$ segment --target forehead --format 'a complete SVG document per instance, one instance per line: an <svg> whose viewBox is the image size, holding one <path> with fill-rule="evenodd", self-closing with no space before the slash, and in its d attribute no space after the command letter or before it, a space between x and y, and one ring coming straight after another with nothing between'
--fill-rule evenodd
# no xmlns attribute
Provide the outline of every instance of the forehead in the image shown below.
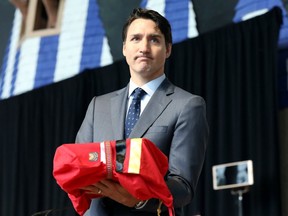
<svg viewBox="0 0 288 216"><path fill-rule="evenodd" d="M145 19L139 18L140 19L135 19L130 25L128 28L127 33L127 35L141 34L145 33L162 34L160 30L157 26L155 22L154 21L149 19Z"/></svg>

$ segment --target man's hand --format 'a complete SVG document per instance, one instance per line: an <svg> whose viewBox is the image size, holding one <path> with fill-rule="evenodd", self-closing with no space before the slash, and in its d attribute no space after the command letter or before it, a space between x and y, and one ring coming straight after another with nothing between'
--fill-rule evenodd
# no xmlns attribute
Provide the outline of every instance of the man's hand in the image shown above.
<svg viewBox="0 0 288 216"><path fill-rule="evenodd" d="M94 194L100 194L116 201L126 206L130 207L134 207L140 200L139 200L134 197L125 189L118 183L111 180L106 179L89 186L82 188L82 189L87 191L87 193Z"/></svg>

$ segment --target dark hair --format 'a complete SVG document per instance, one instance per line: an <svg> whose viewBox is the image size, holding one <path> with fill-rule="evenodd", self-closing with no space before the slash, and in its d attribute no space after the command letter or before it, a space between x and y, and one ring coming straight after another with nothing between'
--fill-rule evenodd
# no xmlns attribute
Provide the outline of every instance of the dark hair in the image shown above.
<svg viewBox="0 0 288 216"><path fill-rule="evenodd" d="M140 18L145 19L149 19L155 22L156 26L160 29L161 33L164 35L166 47L168 44L172 44L172 38L171 27L169 21L164 17L157 12L153 10L144 9L140 8L135 8L127 20L123 27L122 32L122 41L125 42L127 36L127 32L128 28L133 21Z"/></svg>

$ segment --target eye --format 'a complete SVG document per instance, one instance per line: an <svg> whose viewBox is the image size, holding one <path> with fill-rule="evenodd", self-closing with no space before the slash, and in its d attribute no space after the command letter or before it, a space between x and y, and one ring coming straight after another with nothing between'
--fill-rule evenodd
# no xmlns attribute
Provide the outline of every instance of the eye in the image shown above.
<svg viewBox="0 0 288 216"><path fill-rule="evenodd" d="M131 41L139 41L140 38L137 36L135 36L131 38Z"/></svg>
<svg viewBox="0 0 288 216"><path fill-rule="evenodd" d="M153 37L149 40L153 43L157 43L158 44L160 42L158 38L157 37Z"/></svg>

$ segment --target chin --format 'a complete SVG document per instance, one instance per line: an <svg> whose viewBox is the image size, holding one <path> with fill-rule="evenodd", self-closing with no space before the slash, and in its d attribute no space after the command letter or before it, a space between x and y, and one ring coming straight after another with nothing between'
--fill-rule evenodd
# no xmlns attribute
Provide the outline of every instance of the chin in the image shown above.
<svg viewBox="0 0 288 216"><path fill-rule="evenodd" d="M138 71L140 72L138 73L146 73L151 71L152 69L153 68L149 65L146 66L141 68L140 67Z"/></svg>

